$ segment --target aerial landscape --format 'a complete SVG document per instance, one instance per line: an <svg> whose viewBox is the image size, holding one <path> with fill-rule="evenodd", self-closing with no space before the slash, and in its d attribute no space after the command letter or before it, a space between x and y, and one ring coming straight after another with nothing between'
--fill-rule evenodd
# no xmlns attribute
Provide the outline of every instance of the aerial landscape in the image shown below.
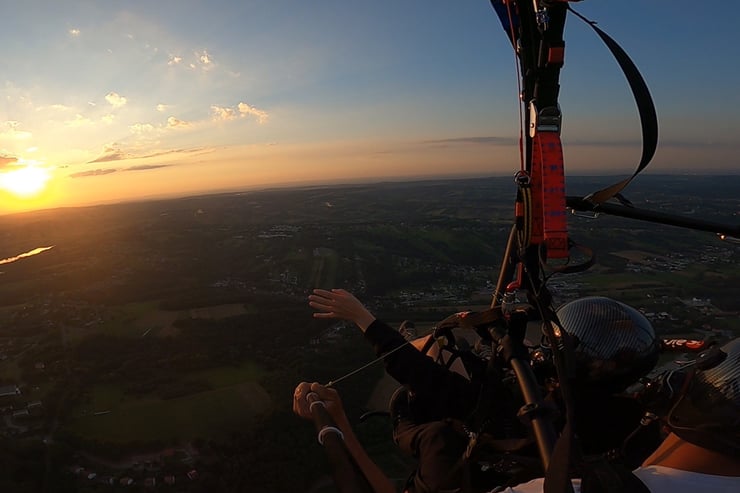
<svg viewBox="0 0 740 493"><path fill-rule="evenodd" d="M236 0L131 2L30 0L13 4L12 20L0 33L4 49L0 119L0 493L376 493L434 491L571 491L570 481L582 481L580 491L660 491L647 483L701 476L691 491L738 490L740 309L740 141L731 110L740 106L735 46L736 18L683 2L575 2L546 0L319 2Z"/></svg>
<svg viewBox="0 0 740 493"><path fill-rule="evenodd" d="M289 399L293 386L301 380L330 381L372 360L372 351L353 326L313 319L305 299L313 287L342 287L362 297L379 317L391 324L413 319L419 327L430 327L454 311L485 308L490 302L512 215L512 185L509 177L468 180L435 180L254 191L32 212L0 216L0 353L0 407L2 414L3 485L10 491L37 491L43 481L48 491L109 491L112 484L122 489L179 487L176 491L236 491L248 484L250 491L286 491L319 483L327 470L309 427L290 414ZM642 310L662 337L725 340L740 333L740 247L712 234L606 216L591 218L570 216L571 236L596 251L597 263L586 272L552 277L550 285L558 304L585 295L608 295ZM646 175L633 185L629 199L638 206L734 224L740 210L740 176L722 178ZM383 366L375 365L340 385L347 408L358 413L386 406L368 392L380 381ZM385 422L362 425L382 464L402 475L404 462L392 453ZM572 190L587 189L608 178L573 177ZM302 474L282 475L286 463Z"/></svg>

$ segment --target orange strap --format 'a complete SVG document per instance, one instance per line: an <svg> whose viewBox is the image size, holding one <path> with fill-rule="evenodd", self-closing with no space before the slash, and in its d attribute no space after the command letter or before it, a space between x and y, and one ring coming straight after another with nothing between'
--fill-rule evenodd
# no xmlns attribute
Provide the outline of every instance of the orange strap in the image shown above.
<svg viewBox="0 0 740 493"><path fill-rule="evenodd" d="M561 142L558 132L540 131L534 135L532 143L532 185L533 189L532 200L533 207L532 222L532 243L538 243L544 242L546 246L547 258L568 258L569 254L566 208L564 168Z"/></svg>

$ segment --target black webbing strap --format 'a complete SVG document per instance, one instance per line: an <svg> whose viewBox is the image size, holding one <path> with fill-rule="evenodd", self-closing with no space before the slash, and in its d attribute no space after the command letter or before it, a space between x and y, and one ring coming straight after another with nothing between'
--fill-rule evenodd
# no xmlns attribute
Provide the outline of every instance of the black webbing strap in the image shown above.
<svg viewBox="0 0 740 493"><path fill-rule="evenodd" d="M596 22L586 18L568 6L568 10L589 25L598 35L606 45L616 59L626 78L632 91L638 110L641 124L643 145L641 158L637 168L631 176L585 197L585 200L597 205L607 201L619 194L632 180L639 173L649 164L657 148L658 136L658 130L657 115L649 89L638 69L627 54L616 41L596 26Z"/></svg>

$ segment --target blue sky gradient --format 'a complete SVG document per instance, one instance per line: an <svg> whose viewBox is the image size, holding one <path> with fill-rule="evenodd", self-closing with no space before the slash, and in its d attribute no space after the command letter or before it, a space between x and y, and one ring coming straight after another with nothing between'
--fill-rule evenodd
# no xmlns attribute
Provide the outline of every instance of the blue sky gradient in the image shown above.
<svg viewBox="0 0 740 493"><path fill-rule="evenodd" d="M45 1L29 0L5 8L13 17L0 34L3 103L0 107L0 212L273 185L437 176L513 174L518 165L519 112L515 55L488 0L381 0L373 2L270 0ZM571 4L617 40L640 69L651 90L659 116L660 142L650 172L685 172L738 173L739 126L733 112L740 106L737 57L732 41L736 28L731 3L703 4L685 1L584 1ZM566 61L560 77L566 169L569 174L629 173L640 157L640 129L637 111L625 79L606 47L588 26L571 14L566 23ZM40 193L20 197L8 174L27 168L46 178Z"/></svg>

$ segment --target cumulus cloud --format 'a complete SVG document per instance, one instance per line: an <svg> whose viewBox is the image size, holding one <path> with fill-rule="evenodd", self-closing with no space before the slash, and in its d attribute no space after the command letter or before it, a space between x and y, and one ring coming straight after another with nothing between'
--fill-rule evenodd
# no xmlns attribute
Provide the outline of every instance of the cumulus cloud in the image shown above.
<svg viewBox="0 0 740 493"><path fill-rule="evenodd" d="M167 120L167 127L170 128L188 128L192 126L192 123L187 121L181 120L178 119L172 116L170 116Z"/></svg>
<svg viewBox="0 0 740 493"><path fill-rule="evenodd" d="M205 49L201 52L195 52L196 58L202 69L206 71L210 70L214 67L214 63L212 58L210 54Z"/></svg>
<svg viewBox="0 0 740 493"><path fill-rule="evenodd" d="M80 35L80 30L76 28L73 28L68 31L68 32L72 37L76 37Z"/></svg>
<svg viewBox="0 0 740 493"><path fill-rule="evenodd" d="M221 107L216 105L212 105L211 109L214 120L231 120L237 118L237 112L233 108L227 107Z"/></svg>
<svg viewBox="0 0 740 493"><path fill-rule="evenodd" d="M108 114L101 117L101 121L106 124L112 124L115 119L115 115L111 114Z"/></svg>
<svg viewBox="0 0 740 493"><path fill-rule="evenodd" d="M27 131L20 130L19 128L21 124L18 121L11 120L5 121L0 130L0 138L6 139L17 140L26 140L32 137L32 133Z"/></svg>
<svg viewBox="0 0 740 493"><path fill-rule="evenodd" d="M179 65L182 61L182 57L174 55L169 55L169 58L167 64L170 66Z"/></svg>
<svg viewBox="0 0 740 493"><path fill-rule="evenodd" d="M156 105L156 110L159 112L165 112L168 107L168 105L160 103Z"/></svg>
<svg viewBox="0 0 740 493"><path fill-rule="evenodd" d="M224 107L216 105L211 105L212 119L215 121L222 121L233 120L237 118L244 118L250 116L255 117L260 124L264 123L268 118L268 113L255 107L243 102L239 102L236 108Z"/></svg>
<svg viewBox="0 0 740 493"><path fill-rule="evenodd" d="M109 92L105 97L106 101L110 104L115 108L118 108L123 106L127 103L127 99L120 95L115 92Z"/></svg>
<svg viewBox="0 0 740 493"><path fill-rule="evenodd" d="M257 119L260 124L264 123L267 119L268 115L266 111L258 109L246 103L240 102L237 107L239 112L241 116L245 116L252 115Z"/></svg>
<svg viewBox="0 0 740 493"><path fill-rule="evenodd" d="M107 169L99 169L84 171L73 173L69 175L72 178L81 178L88 177L105 175L113 173L117 171L116 169L111 168Z"/></svg>

